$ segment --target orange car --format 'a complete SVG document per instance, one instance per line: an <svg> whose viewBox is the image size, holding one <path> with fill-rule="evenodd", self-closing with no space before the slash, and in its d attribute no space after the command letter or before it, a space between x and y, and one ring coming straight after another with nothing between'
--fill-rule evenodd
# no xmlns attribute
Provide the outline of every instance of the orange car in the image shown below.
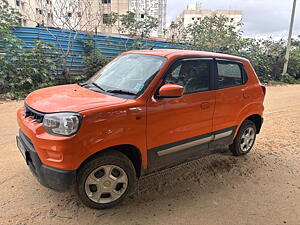
<svg viewBox="0 0 300 225"><path fill-rule="evenodd" d="M120 55L98 72L86 83L49 87L32 92L25 100L25 105L17 111L17 117L20 128L17 138L17 144L31 171L43 185L56 190L66 190L75 185L80 198L87 206L95 208L108 208L117 204L133 191L137 178L149 173L199 157L208 151L228 146L233 154L237 156L247 154L253 146L256 136L260 131L263 121L263 103L266 90L260 83L248 59L228 55L206 52L169 49L170 50L146 50L126 52Z"/></svg>

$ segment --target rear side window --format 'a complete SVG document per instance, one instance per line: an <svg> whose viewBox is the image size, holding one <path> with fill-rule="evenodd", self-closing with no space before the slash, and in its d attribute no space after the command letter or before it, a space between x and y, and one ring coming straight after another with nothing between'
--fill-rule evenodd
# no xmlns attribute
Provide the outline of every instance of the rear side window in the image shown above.
<svg viewBox="0 0 300 225"><path fill-rule="evenodd" d="M241 67L238 63L230 62L217 62L218 74L218 88L226 88L241 85L243 84L243 73Z"/></svg>

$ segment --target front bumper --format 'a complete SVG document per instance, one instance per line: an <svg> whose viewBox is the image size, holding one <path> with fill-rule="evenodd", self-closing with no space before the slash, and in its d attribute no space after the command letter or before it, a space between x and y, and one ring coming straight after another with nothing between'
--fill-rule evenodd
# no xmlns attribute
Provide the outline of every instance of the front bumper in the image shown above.
<svg viewBox="0 0 300 225"><path fill-rule="evenodd" d="M75 183L76 177L76 170L61 170L47 166L42 163L29 138L19 129L19 136L16 137L18 147L25 159L26 163L30 169L32 173L38 180L41 184L49 188L54 189L60 191L64 191L70 188L71 185Z"/></svg>

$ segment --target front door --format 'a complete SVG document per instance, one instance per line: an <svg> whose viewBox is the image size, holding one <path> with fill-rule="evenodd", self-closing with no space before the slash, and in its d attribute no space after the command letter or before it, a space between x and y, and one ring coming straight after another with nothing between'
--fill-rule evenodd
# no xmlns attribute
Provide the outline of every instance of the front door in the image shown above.
<svg viewBox="0 0 300 225"><path fill-rule="evenodd" d="M155 170L181 162L200 155L201 150L208 149L208 144L211 139L212 126L212 122L215 104L215 91L212 91L211 83L212 79L213 61L208 59L187 59L178 61L171 66L164 79L163 84L176 84L184 87L184 96L177 98L156 98L154 95L147 104L147 134L148 160L150 170Z"/></svg>

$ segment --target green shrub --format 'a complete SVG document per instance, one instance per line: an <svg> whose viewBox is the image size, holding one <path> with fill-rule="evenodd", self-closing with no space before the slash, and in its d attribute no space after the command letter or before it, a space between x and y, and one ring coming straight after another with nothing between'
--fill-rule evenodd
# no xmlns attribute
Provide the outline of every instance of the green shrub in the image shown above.
<svg viewBox="0 0 300 225"><path fill-rule="evenodd" d="M43 42L37 41L32 49L28 50L23 49L18 43L11 42L9 48L7 48L6 54L0 56L0 94L8 93L6 94L12 98L22 98L32 91L36 89L52 85L54 84L55 65L55 61L53 57L47 54L51 49L50 45Z"/></svg>
<svg viewBox="0 0 300 225"><path fill-rule="evenodd" d="M284 76L283 74L280 80L281 81L285 83L292 84L300 84L300 80L296 80L295 77L292 76L288 74L284 74Z"/></svg>

